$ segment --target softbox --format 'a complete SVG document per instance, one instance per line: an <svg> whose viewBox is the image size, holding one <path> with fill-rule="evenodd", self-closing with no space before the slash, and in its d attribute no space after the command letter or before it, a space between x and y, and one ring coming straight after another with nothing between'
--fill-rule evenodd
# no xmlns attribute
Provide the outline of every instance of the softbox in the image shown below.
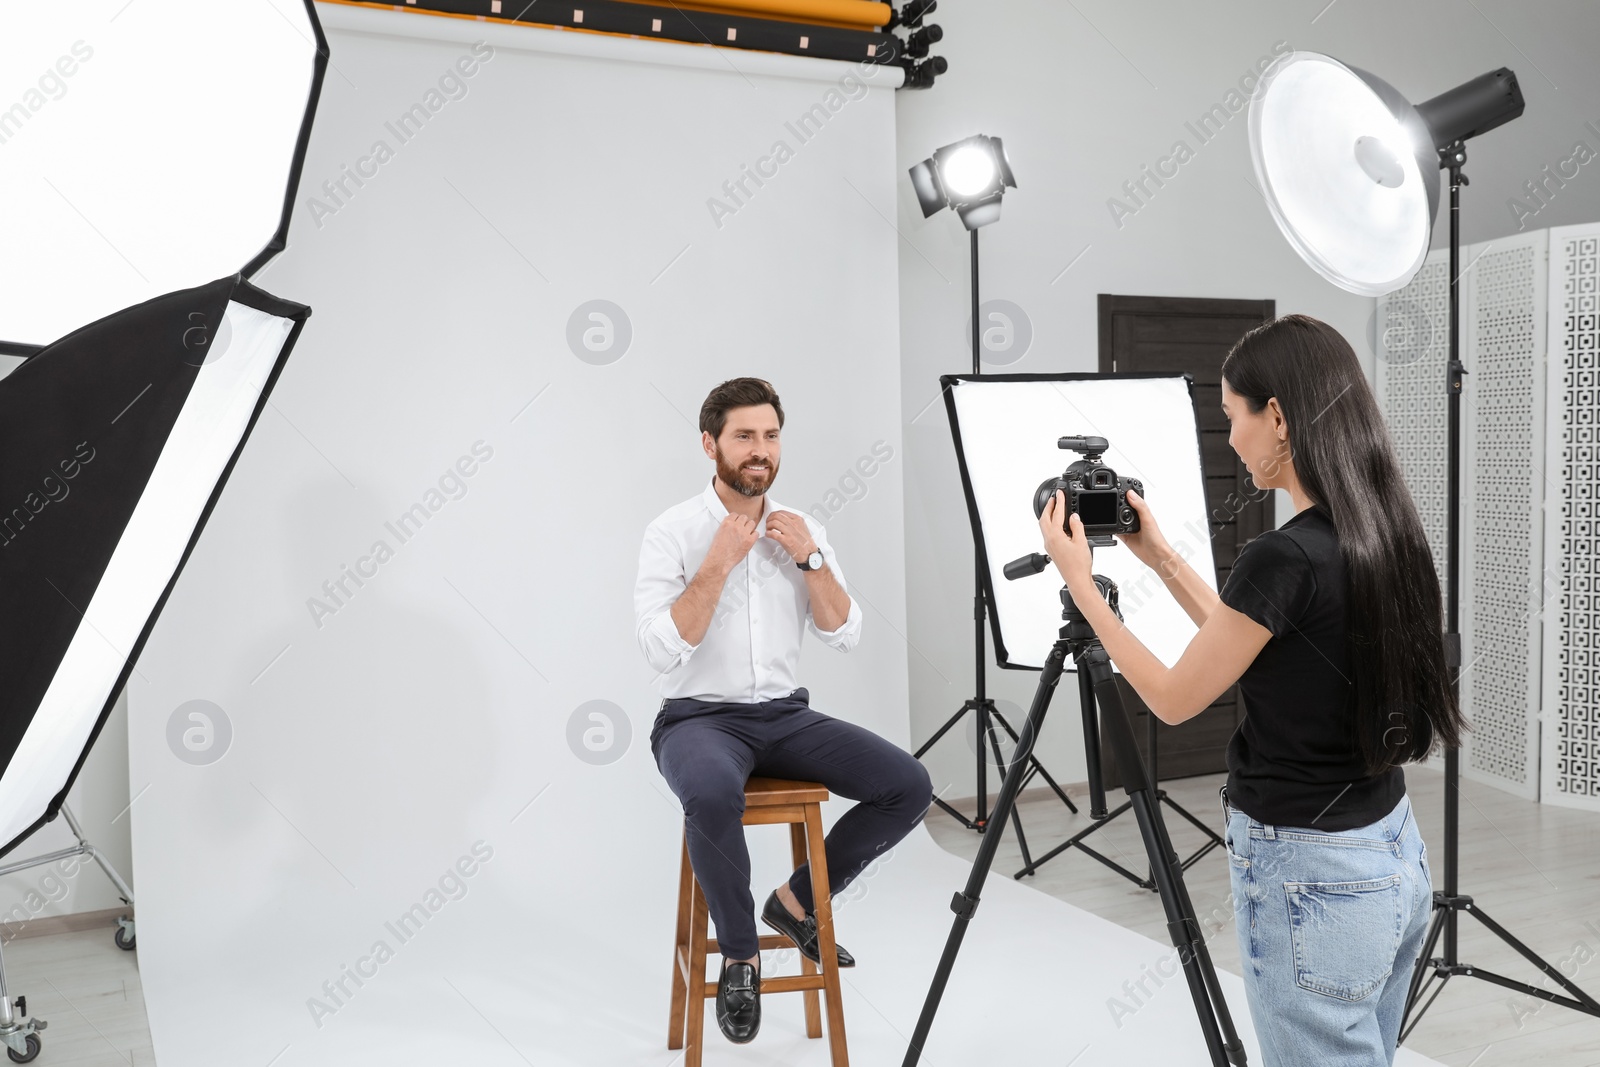
<svg viewBox="0 0 1600 1067"><path fill-rule="evenodd" d="M0 69L8 74L0 109L0 224L6 253L0 260L0 353L26 356L83 325L160 295L240 273L248 280L285 245L290 213L329 52L311 0L135 0L77 0L66 4L20 1L0 4Z"/></svg>
<svg viewBox="0 0 1600 1067"><path fill-rule="evenodd" d="M1168 541L1214 588L1215 576L1192 379L1186 375L1134 374L950 374L941 378L974 537L978 545L997 661L1002 668L1040 670L1062 627L1059 572L1053 565L1038 574L1010 582L1002 573L1006 562L1043 550L1039 521L1031 507L1035 491L1046 478L1058 477L1082 455L1056 447L1060 436L1091 435L1108 439L1104 462L1121 476L1141 479L1151 507ZM1175 666L1197 629L1157 576L1120 545L1094 551L1094 570L1118 583L1121 610L1128 626L1165 665Z"/></svg>
<svg viewBox="0 0 1600 1067"><path fill-rule="evenodd" d="M311 0L218 4L205 0L86 0L80 4L0 4L0 68L29 77L14 105L0 100L0 220L9 253L0 259L0 353L27 357L0 384L0 648L0 856L56 815L129 674L308 314L308 307L275 298L246 280L282 249L329 52Z"/></svg>
<svg viewBox="0 0 1600 1067"><path fill-rule="evenodd" d="M6 610L0 614L0 856L55 815L115 702L310 310L275 298L236 276L153 299L83 327L31 357L0 382L0 578Z"/></svg>

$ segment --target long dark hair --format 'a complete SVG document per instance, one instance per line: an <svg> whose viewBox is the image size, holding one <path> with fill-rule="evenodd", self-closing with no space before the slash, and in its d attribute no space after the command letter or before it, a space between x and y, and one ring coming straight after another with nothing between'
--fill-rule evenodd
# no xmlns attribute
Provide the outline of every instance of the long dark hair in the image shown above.
<svg viewBox="0 0 1600 1067"><path fill-rule="evenodd" d="M1417 508L1404 483L1387 427L1352 347L1334 328L1314 318L1296 313L1256 326L1235 344L1222 365L1222 377L1256 414L1275 396L1284 414L1294 470L1309 498L1328 512L1336 531L1347 574L1346 642L1352 673L1357 746L1370 774L1429 755L1436 743L1455 747L1465 727L1445 660L1440 584Z"/></svg>

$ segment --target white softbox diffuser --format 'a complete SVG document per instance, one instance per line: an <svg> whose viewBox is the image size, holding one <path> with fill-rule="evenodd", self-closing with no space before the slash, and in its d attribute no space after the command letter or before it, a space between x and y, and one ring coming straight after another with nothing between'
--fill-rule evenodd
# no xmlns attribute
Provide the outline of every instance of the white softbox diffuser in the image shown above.
<svg viewBox="0 0 1600 1067"><path fill-rule="evenodd" d="M0 110L0 227L8 254L0 257L0 352L27 355L82 325L163 294L240 273L247 279L284 246L289 210L326 58L326 46L310 0L134 0L32 3L0 3L0 67L7 75Z"/></svg>
<svg viewBox="0 0 1600 1067"><path fill-rule="evenodd" d="M87 325L39 352L0 382L0 499L15 505L0 514L0 585L7 608L0 621L0 813L0 856L56 814L127 677L310 310L273 297L236 276L159 297Z"/></svg>
<svg viewBox="0 0 1600 1067"><path fill-rule="evenodd" d="M1059 572L1054 568L1011 582L1002 573L1007 562L1044 550L1038 520L1031 507L1036 489L1047 478L1060 476L1081 454L1056 447L1061 436L1100 436L1110 444L1102 460L1121 476L1141 479L1146 497L1169 543L1214 587L1215 581L1195 404L1188 375L946 375L942 380L968 507L983 566L997 661L1004 668L1041 670L1062 626ZM1168 667L1175 665L1197 629L1157 576L1121 545L1094 551L1094 570L1118 583L1122 615L1133 632Z"/></svg>

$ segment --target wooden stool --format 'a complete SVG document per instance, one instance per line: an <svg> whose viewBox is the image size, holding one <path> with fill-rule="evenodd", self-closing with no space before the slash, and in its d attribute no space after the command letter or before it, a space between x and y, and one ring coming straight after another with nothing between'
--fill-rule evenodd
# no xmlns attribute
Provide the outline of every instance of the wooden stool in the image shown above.
<svg viewBox="0 0 1600 1067"><path fill-rule="evenodd" d="M753 777L746 784L743 824L790 823L792 854L796 870L809 859L822 974L810 960L800 955L802 975L785 977L760 977L761 995L793 991L804 992L807 1037L820 1038L823 1031L817 989L826 993L830 1049L833 1067L848 1067L846 1043L820 806L830 795L821 783ZM688 852L686 827L682 853L668 1042L668 1049L686 1048L683 1067L701 1067L705 1001L718 994L718 980L706 981L706 955L720 952L717 940L707 938L708 906L700 885L693 873ZM760 950L793 946L789 937L771 934L758 936Z"/></svg>

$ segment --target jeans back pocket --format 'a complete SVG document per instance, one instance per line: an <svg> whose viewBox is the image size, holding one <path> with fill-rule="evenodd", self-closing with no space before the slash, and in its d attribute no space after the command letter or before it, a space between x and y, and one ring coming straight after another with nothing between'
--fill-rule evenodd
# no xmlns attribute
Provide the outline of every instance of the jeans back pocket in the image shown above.
<svg viewBox="0 0 1600 1067"><path fill-rule="evenodd" d="M1399 874L1363 881L1325 882L1286 882L1296 980L1302 988L1346 1000L1360 1000L1375 991L1391 973L1400 944L1405 903Z"/></svg>

